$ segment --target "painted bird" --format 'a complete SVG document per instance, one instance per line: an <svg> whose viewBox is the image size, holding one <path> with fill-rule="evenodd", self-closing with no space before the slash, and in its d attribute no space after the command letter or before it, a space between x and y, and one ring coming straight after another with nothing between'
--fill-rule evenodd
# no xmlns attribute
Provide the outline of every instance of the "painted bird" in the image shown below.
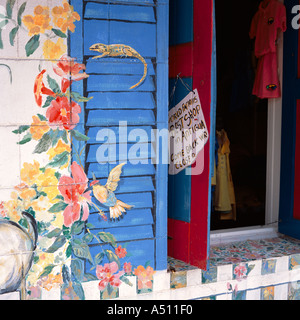
<svg viewBox="0 0 300 320"><path fill-rule="evenodd" d="M114 192L118 186L118 182L120 181L120 176L122 171L122 167L126 164L122 163L111 170L111 171L108 177L106 185L104 186L101 185L98 180L95 180L89 185L93 187L93 191L94 195L99 202L105 206L109 207L110 213L110 219L116 219L122 216L122 214L126 212L125 208L126 209L130 210L133 206L127 204L117 199Z"/></svg>

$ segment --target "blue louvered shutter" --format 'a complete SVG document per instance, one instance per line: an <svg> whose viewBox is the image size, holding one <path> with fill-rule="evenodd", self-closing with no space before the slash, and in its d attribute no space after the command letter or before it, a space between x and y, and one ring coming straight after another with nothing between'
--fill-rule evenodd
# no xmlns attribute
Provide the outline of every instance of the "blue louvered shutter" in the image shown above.
<svg viewBox="0 0 300 320"><path fill-rule="evenodd" d="M80 157L91 181L93 172L101 184L105 184L110 171L118 164L126 161L116 193L117 198L126 203L135 206L119 221L103 221L98 214L92 211L87 221L97 227L90 232L111 232L120 244L125 246L129 255L125 260L135 266L148 264L157 270L167 269L167 225L167 164L152 164L151 157L168 151L161 146L151 143L151 129L167 129L168 73L168 1L140 0L104 1L94 1L72 0L73 9L81 14L82 19L76 26L76 32L70 35L70 55L85 63L90 78L73 84L73 89L85 96L94 98L82 105L81 121L76 129L85 134L90 138ZM147 77L142 85L132 90L128 89L140 80L144 70L142 62L137 59L120 57L108 57L91 60L97 53L89 50L90 46L96 43L111 44L124 44L133 48L146 60L148 67ZM128 152L134 149L135 141L127 141L128 135L135 129L144 129L150 140L140 141L144 146L130 158L142 159L142 163L134 164L128 161ZM105 142L108 148L107 159L100 158L97 152ZM91 254L95 255L100 251L96 240L90 243ZM116 139L116 147L108 137L113 132ZM127 122L127 133L118 125ZM75 142L79 151L84 147L83 143ZM113 155L118 156L115 163ZM107 213L106 207L100 207ZM96 199L92 199L99 205Z"/></svg>

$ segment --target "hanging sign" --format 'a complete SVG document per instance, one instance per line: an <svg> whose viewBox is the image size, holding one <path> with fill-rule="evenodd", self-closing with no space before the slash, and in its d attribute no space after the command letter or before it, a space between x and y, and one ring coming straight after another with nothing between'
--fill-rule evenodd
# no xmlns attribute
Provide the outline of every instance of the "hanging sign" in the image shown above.
<svg viewBox="0 0 300 320"><path fill-rule="evenodd" d="M209 137L209 135L202 110L200 101L197 89L193 90L185 98L169 111L169 132L170 132L169 175L175 175L195 162L198 154L204 147Z"/></svg>

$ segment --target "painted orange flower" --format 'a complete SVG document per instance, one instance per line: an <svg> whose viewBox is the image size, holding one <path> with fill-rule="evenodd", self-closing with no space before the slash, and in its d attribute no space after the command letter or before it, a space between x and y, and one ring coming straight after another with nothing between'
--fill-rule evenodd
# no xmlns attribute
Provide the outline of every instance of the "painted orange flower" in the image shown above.
<svg viewBox="0 0 300 320"><path fill-rule="evenodd" d="M69 30L74 33L75 27L74 22L76 21L80 21L80 17L78 13L74 12L74 8L65 0L63 3L63 6L55 6L52 10L53 22L55 26L61 29L61 31L65 33L68 29Z"/></svg>
<svg viewBox="0 0 300 320"><path fill-rule="evenodd" d="M75 102L69 100L66 96L60 97L60 96L52 101L50 107L47 109L46 116L51 124L57 125L61 130L65 129L66 130L73 130L78 123L80 119L78 114L81 112L81 107Z"/></svg>
<svg viewBox="0 0 300 320"><path fill-rule="evenodd" d="M152 283L154 271L152 267L148 266L145 270L144 266L140 265L134 270L134 274L138 277L138 289L144 289L142 288L151 289L153 284L154 283Z"/></svg>
<svg viewBox="0 0 300 320"><path fill-rule="evenodd" d="M35 80L34 87L34 94L35 100L38 106L41 107L42 105L42 94L50 95L51 96L55 97L55 93L49 89L45 87L43 80L44 73L47 71L44 68L38 75Z"/></svg>
<svg viewBox="0 0 300 320"><path fill-rule="evenodd" d="M34 15L28 15L24 16L22 20L24 25L26 26L29 32L29 36L36 35L44 32L51 29L50 23L51 19L50 16L49 9L50 8L39 5L35 7L34 11Z"/></svg>
<svg viewBox="0 0 300 320"><path fill-rule="evenodd" d="M38 116L35 115L32 117L33 121L30 128L30 132L34 140L40 140L43 136L44 134L50 130L50 127L48 126L46 121L41 121Z"/></svg>

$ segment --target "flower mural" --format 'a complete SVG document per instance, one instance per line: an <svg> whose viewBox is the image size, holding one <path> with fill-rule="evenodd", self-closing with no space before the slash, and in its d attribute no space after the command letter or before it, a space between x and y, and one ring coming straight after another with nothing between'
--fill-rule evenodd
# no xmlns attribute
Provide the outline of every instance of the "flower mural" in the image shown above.
<svg viewBox="0 0 300 320"><path fill-rule="evenodd" d="M22 163L20 173L20 184L15 187L8 201L0 201L0 219L8 219L25 227L26 223L21 214L24 210L35 218L39 235L32 266L27 276L27 286L29 297L39 298L41 287L47 291L60 286L63 299L85 299L81 282L93 280L99 281L99 290L110 294L124 282L128 285L132 285L127 277L136 275L139 290L151 291L154 271L147 262L144 266L135 266L128 262L130 255L126 248L126 244L119 245L113 234L106 232L97 232L96 227L87 221L93 207L103 220L108 220L106 215L93 200L92 195L93 191L79 157L80 151L75 149L73 141L88 142L88 137L76 130L82 110L80 103L89 101L92 97L87 98L70 89L73 81L82 81L90 76L85 72L86 66L66 54L67 47L65 41L68 31L75 32L75 22L80 20L80 16L66 0L61 5L51 8L38 4L31 14L24 14L28 2L23 3L16 9L15 0L7 0L6 15L0 15L0 23L10 26L10 45L14 46L16 34L24 31L29 39L25 44L26 57L31 56L41 45L43 57L52 60L52 68L40 68L32 81L33 87L32 93L37 108L30 125L19 126L13 133L21 137L18 143L21 147L26 144L32 146L33 155L42 155L46 159L44 163L37 159ZM92 256L89 245L93 242L98 244L99 252ZM0 50L4 47L0 32ZM16 19L12 18L14 10L16 11Z"/></svg>

